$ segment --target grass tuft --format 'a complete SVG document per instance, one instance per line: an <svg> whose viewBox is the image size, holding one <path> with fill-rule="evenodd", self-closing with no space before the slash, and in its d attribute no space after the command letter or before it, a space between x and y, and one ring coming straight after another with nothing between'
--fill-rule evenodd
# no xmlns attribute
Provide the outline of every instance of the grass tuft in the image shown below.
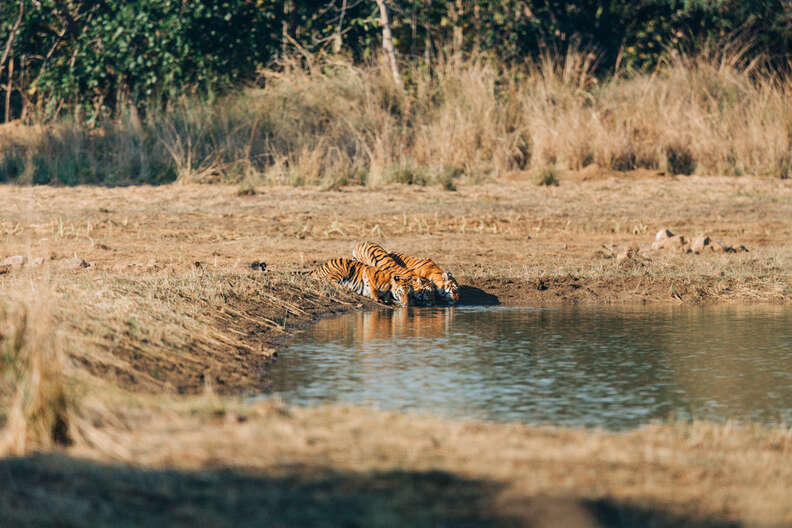
<svg viewBox="0 0 792 528"><path fill-rule="evenodd" d="M696 169L697 164L691 150L687 147L677 142L666 147L666 164L668 172L674 174L691 175Z"/></svg>
<svg viewBox="0 0 792 528"><path fill-rule="evenodd" d="M533 179L535 184L541 186L559 186L558 171L554 166L548 166L535 170Z"/></svg>

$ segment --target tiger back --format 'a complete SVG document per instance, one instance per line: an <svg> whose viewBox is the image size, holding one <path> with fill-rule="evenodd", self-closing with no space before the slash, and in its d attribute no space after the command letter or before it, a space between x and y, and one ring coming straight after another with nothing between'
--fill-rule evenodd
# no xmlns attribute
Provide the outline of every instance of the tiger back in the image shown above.
<svg viewBox="0 0 792 528"><path fill-rule="evenodd" d="M311 276L322 278L339 284L357 293L385 303L395 303L406 307L413 299L412 279L406 275L398 275L382 271L365 263L343 258L335 258L310 273Z"/></svg>
<svg viewBox="0 0 792 528"><path fill-rule="evenodd" d="M397 263L416 275L430 281L434 286L440 298L445 302L452 305L457 303L459 299L459 285L450 272L443 271L435 262L428 258L415 258L402 253L392 252L387 255Z"/></svg>
<svg viewBox="0 0 792 528"><path fill-rule="evenodd" d="M380 245L372 242L359 242L353 249L353 258L363 263L376 268L387 273L402 275L406 275L412 279L414 304L422 306L431 306L435 304L436 298L434 285L428 280L415 274L402 265L395 259Z"/></svg>

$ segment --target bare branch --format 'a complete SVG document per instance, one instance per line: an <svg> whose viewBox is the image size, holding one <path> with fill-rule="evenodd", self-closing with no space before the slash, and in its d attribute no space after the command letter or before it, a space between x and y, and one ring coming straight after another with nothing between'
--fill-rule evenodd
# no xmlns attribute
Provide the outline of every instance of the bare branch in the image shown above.
<svg viewBox="0 0 792 528"><path fill-rule="evenodd" d="M19 5L19 12L16 20L11 30L7 41L5 47L2 57L0 57L0 69L4 66L9 54L18 29L20 25L23 18L24 10L24 5L27 0L20 0Z"/></svg>

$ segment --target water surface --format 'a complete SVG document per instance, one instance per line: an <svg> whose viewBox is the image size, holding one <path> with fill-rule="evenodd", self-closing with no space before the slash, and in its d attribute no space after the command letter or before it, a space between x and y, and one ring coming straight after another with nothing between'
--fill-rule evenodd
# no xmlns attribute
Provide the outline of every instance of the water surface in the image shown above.
<svg viewBox="0 0 792 528"><path fill-rule="evenodd" d="M357 313L324 320L298 336L269 370L270 392L293 404L313 404L330 401L371 404L383 408L430 412L441 416L569 425L603 426L612 429L624 429L667 418L754 421L770 424L792 423L792 309L767 307L669 308L565 308L459 307L455 308L412 308Z"/></svg>

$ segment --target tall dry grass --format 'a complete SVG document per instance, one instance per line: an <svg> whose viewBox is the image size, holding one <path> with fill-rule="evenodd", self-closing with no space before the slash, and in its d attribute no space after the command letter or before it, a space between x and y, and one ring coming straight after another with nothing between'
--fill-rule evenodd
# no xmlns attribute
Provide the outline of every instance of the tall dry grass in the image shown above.
<svg viewBox="0 0 792 528"><path fill-rule="evenodd" d="M0 430L0 456L11 454L21 455L35 448L50 448L58 444L71 443L69 427L70 401L65 379L63 354L55 329L55 324L48 297L34 285L20 286L8 291L22 294L15 298L6 298L0 305L0 416L2 423Z"/></svg>
<svg viewBox="0 0 792 528"><path fill-rule="evenodd" d="M453 180L462 177L469 181L496 179L512 171L542 171L549 167L577 169L593 163L615 170L646 168L684 174L756 174L788 178L792 159L792 82L743 61L739 49L732 48L693 56L674 56L652 73L634 75L620 70L604 80L595 76L596 56L575 50L512 68L486 58L440 58L431 65L411 64L405 72L406 90L396 86L387 70L378 65L358 66L343 61L286 61L279 69L262 72L262 88L250 88L214 101L187 99L174 103L168 110L148 110L142 118L134 110L90 128L67 121L35 127L7 127L0 131L0 179L30 183L155 183L171 181L240 181L256 184L326 185L442 182L453 188Z"/></svg>

